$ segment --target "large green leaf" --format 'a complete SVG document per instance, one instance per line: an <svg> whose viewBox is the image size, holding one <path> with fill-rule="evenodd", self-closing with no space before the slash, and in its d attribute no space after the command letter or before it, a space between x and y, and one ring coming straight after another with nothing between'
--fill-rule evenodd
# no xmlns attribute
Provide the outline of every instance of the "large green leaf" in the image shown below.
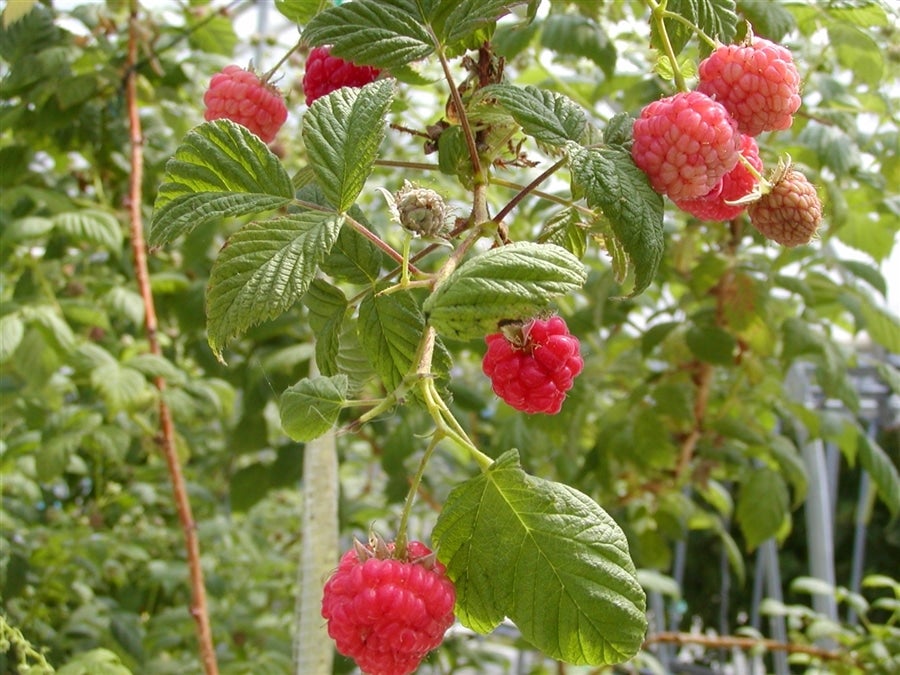
<svg viewBox="0 0 900 675"><path fill-rule="evenodd" d="M166 243L200 225L224 216L240 216L278 208L290 202L294 193L290 178L278 159L258 137L247 129L228 120L214 120L200 125L188 133L172 159L167 162L164 181L158 192L150 225L149 241L153 246Z"/></svg>
<svg viewBox="0 0 900 675"><path fill-rule="evenodd" d="M579 141L585 132L587 121L584 111L575 103L563 95L544 90L531 86L521 87L505 84L499 84L486 87L478 92L481 99L495 99L513 118L522 128L525 134L529 135L542 142L561 147L568 141Z"/></svg>
<svg viewBox="0 0 900 675"><path fill-rule="evenodd" d="M666 9L687 19L688 25L670 18L665 19L665 25L672 47L677 55L693 37L694 33L689 24L697 25L705 34L726 44L731 43L736 33L738 24L740 20L737 14L734 0L668 0ZM651 34L651 43L656 49L662 50L661 37L654 24ZM709 53L711 47L701 41L700 47L703 54Z"/></svg>
<svg viewBox="0 0 900 675"><path fill-rule="evenodd" d="M663 255L664 247L663 219L664 207L662 197L652 189L646 175L635 165L628 150L618 146L584 149L576 146L571 156L573 190L583 193L589 206L600 208L609 221L615 237L623 248L635 270L635 280L632 294L638 294L647 288L653 280Z"/></svg>
<svg viewBox="0 0 900 675"><path fill-rule="evenodd" d="M900 474L891 459L880 446L880 445L860 430L857 440L857 450L861 466L867 471L876 487L878 494L887 506L891 514L895 516L900 512Z"/></svg>
<svg viewBox="0 0 900 675"><path fill-rule="evenodd" d="M599 66L608 79L614 76L617 55L615 44L609 37L601 25L592 19L577 13L555 13L547 17L543 24L540 37L541 45L560 54L586 58L592 61Z"/></svg>
<svg viewBox="0 0 900 675"><path fill-rule="evenodd" d="M390 80L381 80L361 88L344 87L315 101L304 119L302 134L309 156L310 164L327 199L341 212L348 211L360 193L371 170L384 134L384 118L392 98L393 84Z"/></svg>
<svg viewBox="0 0 900 675"><path fill-rule="evenodd" d="M440 332L462 339L477 338L496 331L499 320L529 318L546 307L552 298L580 289L586 278L584 267L574 255L557 245L518 242L490 250L466 261L446 279L426 301L424 307L429 322Z"/></svg>
<svg viewBox="0 0 900 675"><path fill-rule="evenodd" d="M330 250L341 228L343 217L332 213L305 212L271 220L250 223L232 236L217 258L211 270L207 296L208 341L218 357L226 342L253 325L281 314L302 296L315 276L318 266Z"/></svg>
<svg viewBox="0 0 900 675"><path fill-rule="evenodd" d="M359 339L372 365L381 378L389 391L400 385L403 379L410 371L413 365L413 360L425 329L425 322L413 297L407 292L399 292L384 295L374 294L367 295L360 304L358 330Z"/></svg>
<svg viewBox="0 0 900 675"><path fill-rule="evenodd" d="M645 595L637 579L624 534L612 518L590 498L568 486L527 475L520 467L516 451L503 454L487 471L455 488L449 495L432 537L457 591L457 615L463 624L479 632L488 632L507 616L515 622L526 639L549 656L575 664L601 665L622 662L640 650L646 628Z"/></svg>
<svg viewBox="0 0 900 675"><path fill-rule="evenodd" d="M742 485L739 494L735 514L749 550L753 550L765 540L776 535L789 515L790 501L787 486L779 473L767 468L761 468L754 471Z"/></svg>
<svg viewBox="0 0 900 675"><path fill-rule="evenodd" d="M357 64L374 66L383 69L395 68L424 58L434 51L434 41L420 21L421 15L414 0L355 0L319 13L312 19L303 32L303 40L312 45L331 45L332 53Z"/></svg>
<svg viewBox="0 0 900 675"><path fill-rule="evenodd" d="M345 402L348 388L348 378L344 375L337 375L333 377L319 376L304 379L288 389L282 394L279 405L281 422L285 432L295 441L310 441L322 435L332 428Z"/></svg>
<svg viewBox="0 0 900 675"><path fill-rule="evenodd" d="M275 6L278 11L292 22L303 24L308 22L317 14L333 6L332 0L275 0Z"/></svg>

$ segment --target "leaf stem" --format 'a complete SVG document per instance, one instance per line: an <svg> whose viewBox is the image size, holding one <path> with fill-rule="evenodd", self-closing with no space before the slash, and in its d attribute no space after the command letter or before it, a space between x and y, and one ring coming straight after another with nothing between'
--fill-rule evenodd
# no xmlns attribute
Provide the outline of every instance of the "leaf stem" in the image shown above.
<svg viewBox="0 0 900 675"><path fill-rule="evenodd" d="M423 454L417 470L410 483L410 488L405 501L395 540L395 550L401 559L405 554L406 545L408 540L407 531L408 522L412 507L428 462L435 449L444 436L442 430L436 430Z"/></svg>
<svg viewBox="0 0 900 675"><path fill-rule="evenodd" d="M494 216L492 220L499 224L524 198L563 166L564 166L567 158L561 158L524 187Z"/></svg>
<svg viewBox="0 0 900 675"><path fill-rule="evenodd" d="M401 270L406 264L408 271L420 276L424 274L400 253L395 250L391 245L384 241L368 228L351 217L347 214L344 214L345 221L356 231L375 245L401 266Z"/></svg>
<svg viewBox="0 0 900 675"><path fill-rule="evenodd" d="M301 39L283 55L275 65L261 77L263 82L268 83L278 70L303 43L302 39Z"/></svg>
<svg viewBox="0 0 900 675"><path fill-rule="evenodd" d="M591 209L580 204L575 203L570 199L529 187L527 187L529 193L540 198L563 206L573 208L578 211L593 218L597 218L597 213ZM490 182L492 185L496 185L519 191L525 190L526 186L491 175Z"/></svg>

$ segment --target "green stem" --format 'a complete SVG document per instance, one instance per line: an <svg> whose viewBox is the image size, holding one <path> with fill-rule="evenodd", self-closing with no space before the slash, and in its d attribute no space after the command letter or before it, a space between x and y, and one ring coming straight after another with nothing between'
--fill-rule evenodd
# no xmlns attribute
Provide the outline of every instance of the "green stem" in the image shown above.
<svg viewBox="0 0 900 675"><path fill-rule="evenodd" d="M427 408L439 430L448 438L454 441L471 455L483 471L487 470L493 462L491 458L480 451L470 439L465 431L460 425L437 390L431 377L422 380L422 392Z"/></svg>
<svg viewBox="0 0 900 675"><path fill-rule="evenodd" d="M263 82L268 83L277 71L302 44L302 40L300 40L282 56L280 60L268 71L261 78Z"/></svg>
<svg viewBox="0 0 900 675"><path fill-rule="evenodd" d="M676 86L680 92L684 92L688 91L685 79L678 64L676 56L665 26L665 2L660 3L655 0L645 0L645 2L651 10L651 21L656 27L663 45L663 49L671 64L672 69Z"/></svg>
<svg viewBox="0 0 900 675"><path fill-rule="evenodd" d="M427 464L437 445L444 435L439 429L432 436L431 440L421 459L416 473L411 480L410 487L401 515L401 518L395 540L395 548L398 558L402 559L405 555L406 545L408 540L407 535L407 526L413 503L423 476Z"/></svg>
<svg viewBox="0 0 900 675"><path fill-rule="evenodd" d="M374 166L380 166L384 167L410 169L428 171L439 170L439 165L432 163L418 162L414 162L398 160L393 160L379 159L374 162Z"/></svg>

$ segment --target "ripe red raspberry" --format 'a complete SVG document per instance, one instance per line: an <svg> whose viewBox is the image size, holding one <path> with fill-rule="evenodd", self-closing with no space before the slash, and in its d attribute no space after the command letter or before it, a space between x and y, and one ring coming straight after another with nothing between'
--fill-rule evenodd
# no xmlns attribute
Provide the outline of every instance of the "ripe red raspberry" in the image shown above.
<svg viewBox="0 0 900 675"><path fill-rule="evenodd" d="M792 116L800 107L800 77L789 50L762 38L755 38L750 45L722 45L699 65L699 83L696 90L712 97L723 105L734 117L741 132L755 137L764 131L788 129L792 123Z"/></svg>
<svg viewBox="0 0 900 675"><path fill-rule="evenodd" d="M757 179L740 160L731 171L725 175L714 189L702 197L689 200L676 200L675 204L681 209L703 220L721 221L732 220L745 210L746 204L734 204L730 203L745 197L753 191L757 184ZM758 172L762 171L763 165L759 155L759 149L754 137L742 134L741 145L741 154Z"/></svg>
<svg viewBox="0 0 900 675"><path fill-rule="evenodd" d="M315 100L344 86L361 87L376 80L381 71L370 66L359 66L335 56L330 56L330 47L318 47L311 50L307 59L306 68L302 83L307 105L311 105Z"/></svg>
<svg viewBox="0 0 900 675"><path fill-rule="evenodd" d="M632 154L635 164L647 174L654 189L674 200L699 198L713 190L724 175L731 171L737 164L741 141L734 121L722 105L703 94L696 92L686 92L661 99L646 106L634 124Z"/></svg>
<svg viewBox="0 0 900 675"><path fill-rule="evenodd" d="M809 243L815 234L822 220L822 206L815 187L803 174L787 166L779 172L770 191L748 207L748 212L752 225L767 238L788 247L792 247Z"/></svg>
<svg viewBox="0 0 900 675"><path fill-rule="evenodd" d="M570 334L562 317L554 316L547 320L536 319L528 323L486 337L487 349L482 365L483 371L492 381L493 391L507 403L518 410L531 414L540 412L555 414L559 412L567 392L573 385L574 378L581 372L583 365L578 338Z"/></svg>
<svg viewBox="0 0 900 675"><path fill-rule="evenodd" d="M454 621L455 588L445 575L446 569L423 543L414 541L407 544L405 556L400 560L393 557L394 546L375 537L368 547L356 541L354 548L343 555L337 570L325 584L321 614L328 621L328 631L340 653L352 658L367 675L406 675L413 672L426 655L440 644L446 631Z"/></svg>
<svg viewBox="0 0 900 675"><path fill-rule="evenodd" d="M287 118L287 109L281 96L275 88L263 81L254 73L234 65L229 65L211 79L209 87L204 95L204 102L206 106L205 117L207 121L225 118L242 125L258 136L266 143L271 142Z"/></svg>

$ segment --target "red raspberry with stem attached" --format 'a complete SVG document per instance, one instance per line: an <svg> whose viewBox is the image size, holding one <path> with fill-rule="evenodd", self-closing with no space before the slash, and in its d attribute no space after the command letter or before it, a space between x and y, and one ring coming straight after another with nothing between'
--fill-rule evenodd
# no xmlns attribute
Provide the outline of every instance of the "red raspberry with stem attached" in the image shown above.
<svg viewBox="0 0 900 675"><path fill-rule="evenodd" d="M779 167L772 181L772 186L764 192L763 196L748 207L748 213L752 225L767 238L788 247L792 247L809 243L817 232L822 220L822 205L814 185L801 173L788 166Z"/></svg>
<svg viewBox="0 0 900 675"><path fill-rule="evenodd" d="M800 77L789 50L770 41L760 38L754 38L751 44L720 46L700 63L698 91L710 96L722 104L735 119L741 132L755 137L764 131L783 130L792 126L792 116L801 106L800 87Z"/></svg>
<svg viewBox="0 0 900 675"><path fill-rule="evenodd" d="M643 109L633 128L632 156L636 165L646 173L654 189L674 200L699 198L713 190L725 174L731 171L738 162L741 140L734 121L723 106L704 94L697 92L682 92L651 103Z"/></svg>
<svg viewBox="0 0 900 675"><path fill-rule="evenodd" d="M747 167L742 160L737 165L721 179L720 183L708 194L696 199L686 200L676 200L675 204L681 209L702 220L722 221L734 219L746 209L746 204L735 204L734 202L753 193L759 179ZM741 144L741 156L759 173L763 171L763 163L759 156L759 148L754 138L748 135L742 135Z"/></svg>
<svg viewBox="0 0 900 675"><path fill-rule="evenodd" d="M447 577L445 568L427 546L417 541L408 542L403 556L395 557L395 545L373 537L368 547L355 540L354 548L343 555L336 571L325 584L322 605L322 616L328 621L328 631L340 653L352 658L367 675L407 675L415 671L424 657L440 644L446 631L454 621L455 588Z"/></svg>
<svg viewBox="0 0 900 675"><path fill-rule="evenodd" d="M311 105L315 100L345 86L356 87L361 87L376 80L380 73L378 69L368 66L360 66L330 54L330 47L318 47L311 50L307 59L306 68L302 83L307 105Z"/></svg>
<svg viewBox="0 0 900 675"><path fill-rule="evenodd" d="M540 412L554 414L559 412L567 392L573 385L573 380L583 369L583 360L580 354L580 343L576 337L570 334L562 317L554 316L547 320L535 319L525 324L511 324L502 332L486 336L487 350L482 363L483 372L492 380L493 391L508 404L518 410L531 414Z"/></svg>
<svg viewBox="0 0 900 675"><path fill-rule="evenodd" d="M229 65L212 77L208 88L204 95L204 102L206 106L205 117L207 121L226 118L245 127L258 136L266 143L271 142L287 118L287 109L282 97L276 88L265 82L257 75L236 65Z"/></svg>

